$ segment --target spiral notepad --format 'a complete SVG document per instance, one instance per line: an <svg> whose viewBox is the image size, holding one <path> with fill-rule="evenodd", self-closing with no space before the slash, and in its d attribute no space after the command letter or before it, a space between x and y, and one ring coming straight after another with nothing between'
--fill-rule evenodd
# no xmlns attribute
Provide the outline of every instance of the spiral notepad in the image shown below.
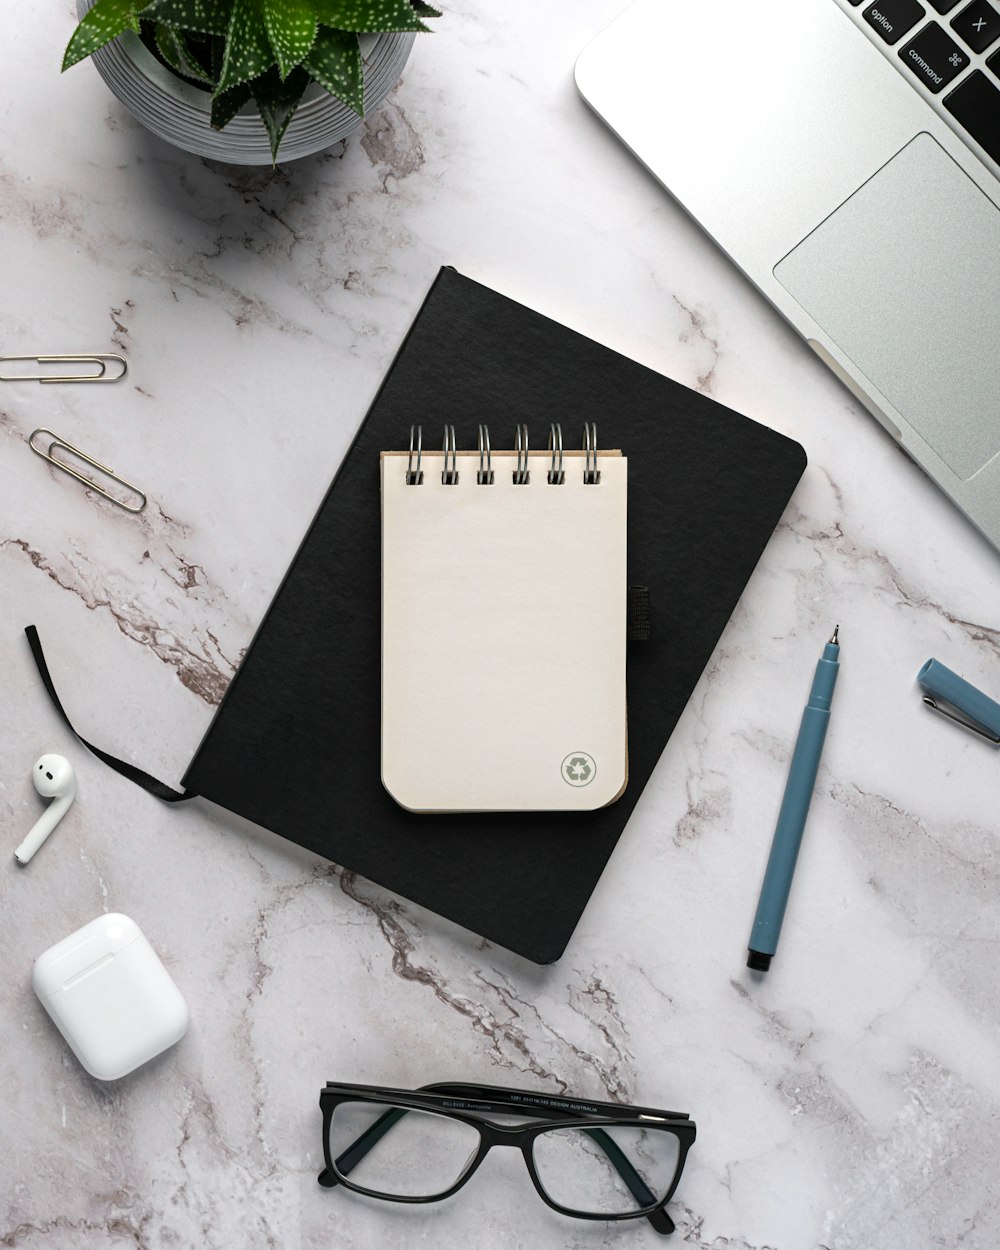
<svg viewBox="0 0 1000 1250"><path fill-rule="evenodd" d="M584 451L563 451L560 427L550 429L548 450L529 451L527 426L517 426L514 451L491 451L488 430L480 425L478 450L457 450L453 427L447 427L441 451L423 449L420 431L412 432L409 452L382 452L382 781L397 803L414 812L550 810L594 810L618 799L627 782L626 661L627 588L626 559L627 459L618 451L597 451L594 427L587 425Z"/></svg>

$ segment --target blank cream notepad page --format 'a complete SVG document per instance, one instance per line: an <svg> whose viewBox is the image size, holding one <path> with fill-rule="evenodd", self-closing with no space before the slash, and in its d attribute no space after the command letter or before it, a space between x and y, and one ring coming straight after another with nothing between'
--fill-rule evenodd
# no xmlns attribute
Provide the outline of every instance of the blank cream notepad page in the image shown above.
<svg viewBox="0 0 1000 1250"><path fill-rule="evenodd" d="M458 484L442 485L443 454L423 454L423 484L407 484L407 454L382 453L382 780L393 799L411 811L593 810L616 800L627 782L626 666L627 585L626 562L627 460L616 451L598 455L599 483L584 484L584 454L565 454L563 484L548 483L549 454L531 453L528 484L514 484L515 454L493 452L494 484L478 483L479 453L458 453Z"/></svg>

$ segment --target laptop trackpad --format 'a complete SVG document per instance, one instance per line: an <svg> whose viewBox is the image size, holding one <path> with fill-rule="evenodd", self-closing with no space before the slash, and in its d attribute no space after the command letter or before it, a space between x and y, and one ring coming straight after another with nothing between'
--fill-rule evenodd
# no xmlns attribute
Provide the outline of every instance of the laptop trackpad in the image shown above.
<svg viewBox="0 0 1000 1250"><path fill-rule="evenodd" d="M959 477L967 480L1000 450L1000 211L930 135L920 133L775 267L774 276Z"/></svg>

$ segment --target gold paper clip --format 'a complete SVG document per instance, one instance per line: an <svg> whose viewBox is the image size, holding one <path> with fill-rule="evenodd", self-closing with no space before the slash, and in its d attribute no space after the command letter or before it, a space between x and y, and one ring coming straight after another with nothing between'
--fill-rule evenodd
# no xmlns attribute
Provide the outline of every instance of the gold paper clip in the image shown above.
<svg viewBox="0 0 1000 1250"><path fill-rule="evenodd" d="M40 428L32 432L27 443L32 451L114 504L133 514L141 512L146 505L146 496L138 487L115 474L114 471L62 439L51 430ZM135 504L117 497L92 478L79 472L64 460L58 458L54 453L58 449L65 450L99 471L113 482L133 493L141 502ZM52 439L47 450L35 445L36 436L47 435Z"/></svg>
<svg viewBox="0 0 1000 1250"><path fill-rule="evenodd" d="M31 361L41 365L53 363L96 366L98 372L53 374L0 373L0 381L36 381L43 384L96 382L111 383L119 381L127 373L127 361L122 355L111 354L52 355L16 355L0 356L0 364ZM116 372L108 375L108 362L114 362L121 367Z"/></svg>

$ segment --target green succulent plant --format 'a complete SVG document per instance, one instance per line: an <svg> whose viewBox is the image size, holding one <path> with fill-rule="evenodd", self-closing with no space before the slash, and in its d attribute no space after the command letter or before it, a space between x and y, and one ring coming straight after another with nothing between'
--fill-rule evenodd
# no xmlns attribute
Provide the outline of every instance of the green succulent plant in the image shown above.
<svg viewBox="0 0 1000 1250"><path fill-rule="evenodd" d="M314 81L363 116L364 108L362 67L358 34L429 30L422 19L441 16L437 10L420 0L150 0L97 0L75 29L63 57L63 71L131 29L172 71L212 93L211 126L220 130L252 99L270 137L272 156L275 160L286 129L309 83Z"/></svg>

